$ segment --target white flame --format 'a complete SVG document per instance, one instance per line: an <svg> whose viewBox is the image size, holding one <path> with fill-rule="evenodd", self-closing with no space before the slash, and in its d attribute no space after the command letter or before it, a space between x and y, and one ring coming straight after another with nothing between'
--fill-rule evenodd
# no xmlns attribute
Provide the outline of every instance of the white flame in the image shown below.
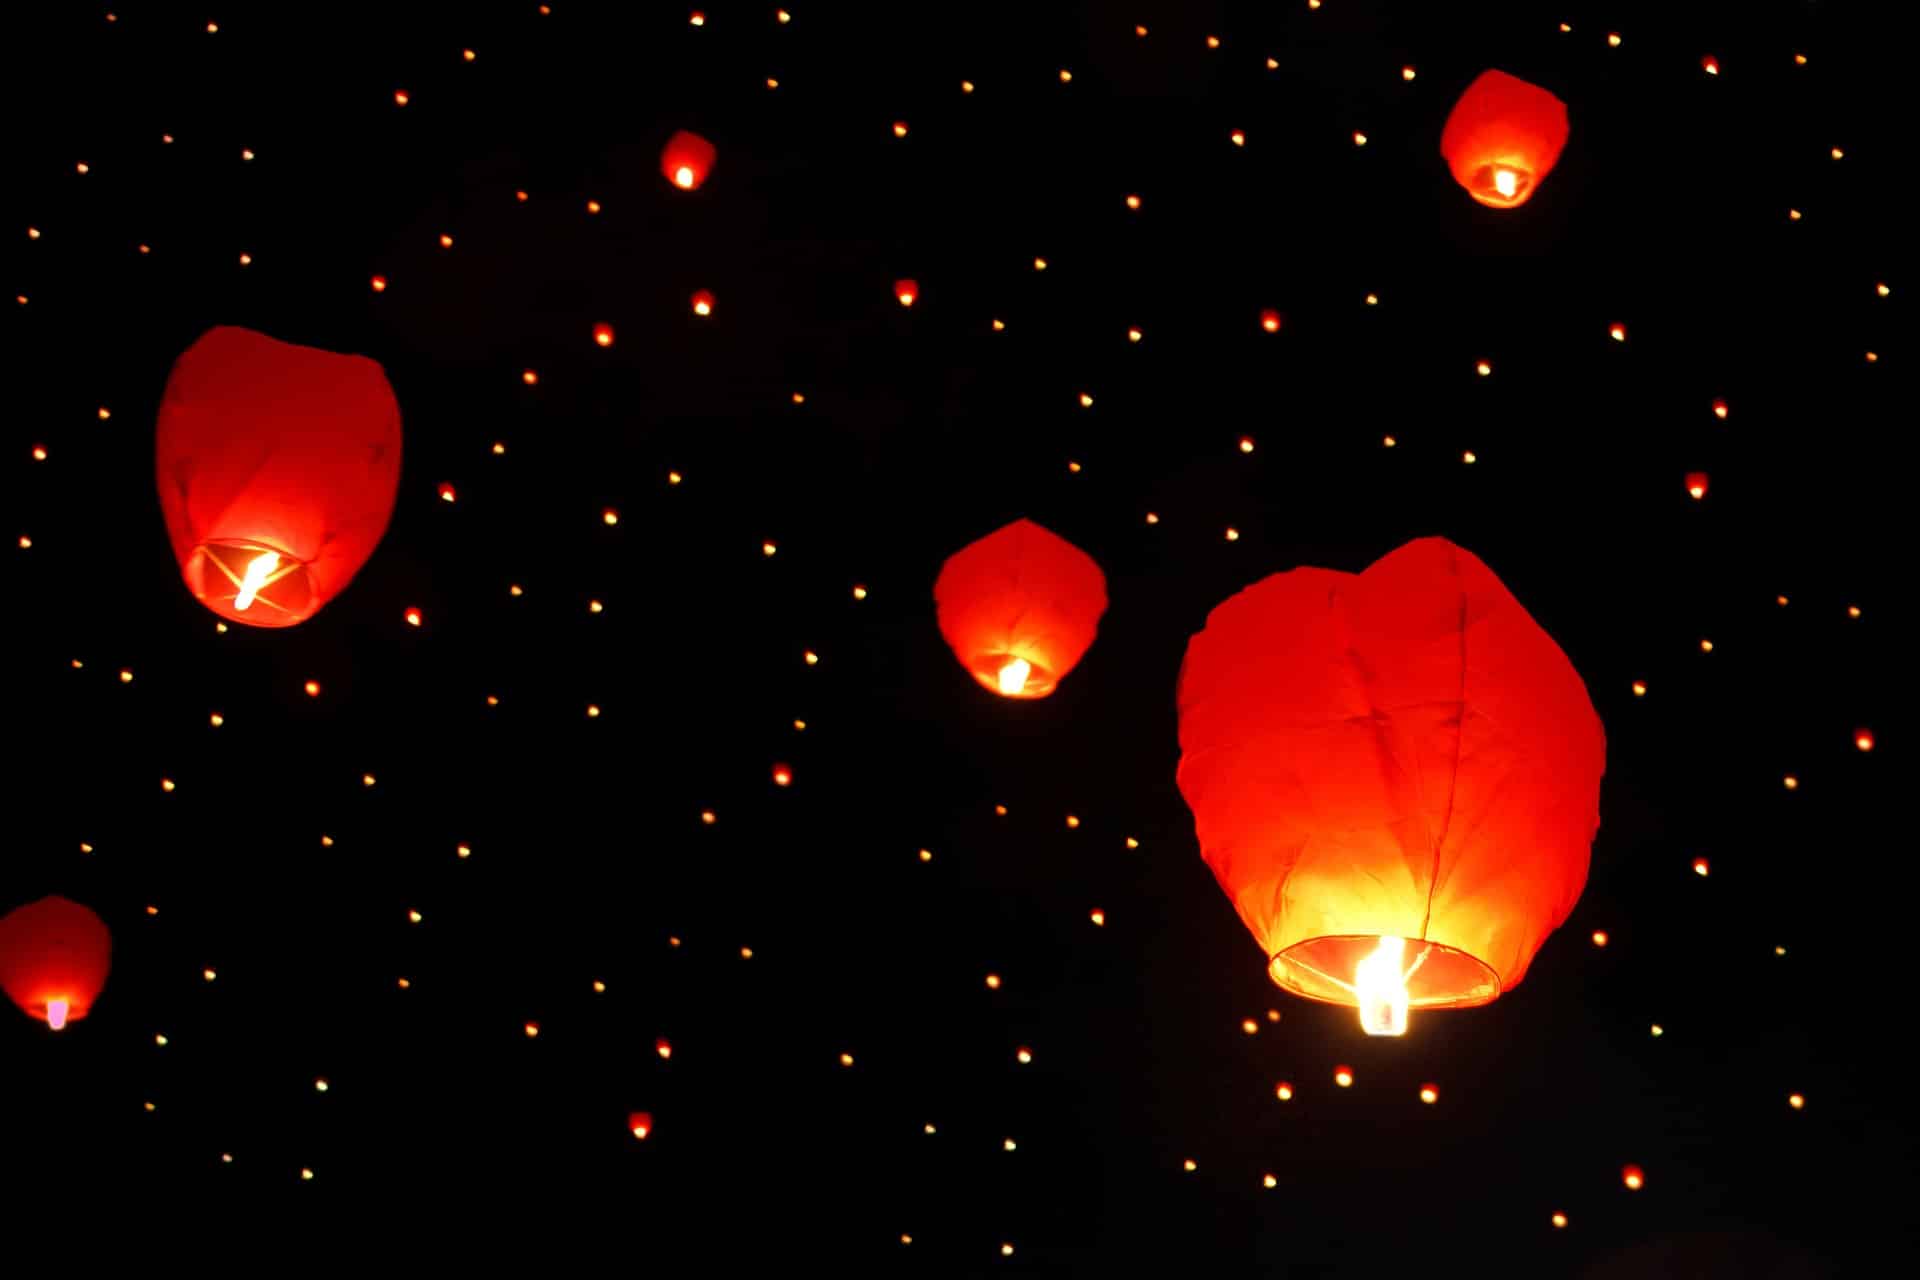
<svg viewBox="0 0 1920 1280"><path fill-rule="evenodd" d="M1024 690L1032 668L1030 663L1023 659L1013 658L1001 667L997 676L999 690L1002 694L1010 696L1016 695Z"/></svg>
<svg viewBox="0 0 1920 1280"><path fill-rule="evenodd" d="M1356 968L1354 986L1362 1027L1367 1034L1378 1036L1402 1036L1407 1029L1409 996L1402 964L1406 940L1395 936L1382 936L1374 951L1362 958Z"/></svg>
<svg viewBox="0 0 1920 1280"><path fill-rule="evenodd" d="M278 553L269 551L257 555L249 564L244 573L234 604L236 611L245 611L254 601L259 591L266 583L268 577L279 565L280 558Z"/></svg>
<svg viewBox="0 0 1920 1280"><path fill-rule="evenodd" d="M63 1029L67 1023L69 1014L69 1001L65 999L49 999L47 1003L47 1022L50 1029L57 1031Z"/></svg>
<svg viewBox="0 0 1920 1280"><path fill-rule="evenodd" d="M694 183L694 172L689 166L681 166L676 169L674 176L674 181L676 185L684 189L691 189Z"/></svg>
<svg viewBox="0 0 1920 1280"><path fill-rule="evenodd" d="M1493 176L1493 183L1496 190L1501 196L1510 199L1517 193L1517 176L1513 170L1503 167L1496 166Z"/></svg>

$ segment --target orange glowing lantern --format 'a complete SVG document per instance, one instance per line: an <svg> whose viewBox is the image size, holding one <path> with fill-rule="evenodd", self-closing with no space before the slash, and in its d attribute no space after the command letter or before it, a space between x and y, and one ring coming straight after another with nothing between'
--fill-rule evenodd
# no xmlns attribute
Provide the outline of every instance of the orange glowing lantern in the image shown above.
<svg viewBox="0 0 1920 1280"><path fill-rule="evenodd" d="M1703 499L1708 491L1709 483L1709 477L1707 473L1700 471L1686 473L1685 484L1686 490L1691 497L1696 500Z"/></svg>
<svg viewBox="0 0 1920 1280"><path fill-rule="evenodd" d="M910 278L902 278L894 282L894 293L900 305L904 307L911 307L917 299L918 289L917 282Z"/></svg>
<svg viewBox="0 0 1920 1280"><path fill-rule="evenodd" d="M197 599L226 620L264 627L285 627L304 621L344 589L373 553L391 518L399 479L402 437L398 404L381 367L370 359L285 343L247 329L222 326L208 331L175 362L158 416L155 475L168 535L184 580Z"/></svg>
<svg viewBox="0 0 1920 1280"><path fill-rule="evenodd" d="M111 958L111 937L103 921L89 908L57 896L49 896L0 916L0 987L29 1016L42 1020L55 1032L86 1016L108 977Z"/></svg>
<svg viewBox="0 0 1920 1280"><path fill-rule="evenodd" d="M959 660L985 688L1008 697L1038 698L1050 695L1092 644L1107 603L1104 574L1090 556L1033 521L1020 519L959 550L945 562L934 588L940 632Z"/></svg>
<svg viewBox="0 0 1920 1280"><path fill-rule="evenodd" d="M1303 998L1356 1007L1368 1034L1401 1035L1411 1009L1483 1005L1517 984L1546 936L1566 919L1585 884L1605 753L1604 734L1583 682L1563 653L1479 559L1441 538L1404 545L1358 575L1311 567L1271 576L1218 605L1187 648L1178 694L1181 792L1194 812L1201 852L1266 955L1272 980Z"/></svg>
<svg viewBox="0 0 1920 1280"><path fill-rule="evenodd" d="M702 317L710 315L716 302L711 292L702 289L695 292L691 297L692 308L695 314Z"/></svg>
<svg viewBox="0 0 1920 1280"><path fill-rule="evenodd" d="M683 190L696 190L704 183L714 164L716 153L714 146L700 135L682 130L672 135L661 152L661 171L672 185Z"/></svg>
<svg viewBox="0 0 1920 1280"><path fill-rule="evenodd" d="M1457 182L1478 202L1493 208L1511 208L1525 203L1554 166L1568 138L1569 126L1565 104L1545 89L1491 68L1474 80L1454 106L1443 128L1440 150Z"/></svg>
<svg viewBox="0 0 1920 1280"><path fill-rule="evenodd" d="M637 1140L645 1140L649 1135L653 1126L653 1118L649 1112L643 1111L632 1111L628 1118L628 1128Z"/></svg>

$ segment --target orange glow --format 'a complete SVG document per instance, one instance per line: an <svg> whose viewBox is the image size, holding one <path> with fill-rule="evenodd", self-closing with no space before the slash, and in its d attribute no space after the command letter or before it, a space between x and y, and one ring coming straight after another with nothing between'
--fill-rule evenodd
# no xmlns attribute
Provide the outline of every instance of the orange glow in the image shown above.
<svg viewBox="0 0 1920 1280"><path fill-rule="evenodd" d="M1607 37L1607 42L1610 47L1619 47L1622 41L1620 36L1616 33L1610 33Z"/></svg>
<svg viewBox="0 0 1920 1280"><path fill-rule="evenodd" d="M1335 1068L1333 1079L1338 1087L1346 1088L1352 1085L1354 1078L1351 1068L1341 1064Z"/></svg>
<svg viewBox="0 0 1920 1280"><path fill-rule="evenodd" d="M1718 76L1720 68L1717 59L1710 54L1702 58L1701 65L1704 72L1709 75Z"/></svg>
<svg viewBox="0 0 1920 1280"><path fill-rule="evenodd" d="M710 315L714 306L714 297L709 291L702 289L694 293L691 298L692 309L696 315L704 317Z"/></svg>
<svg viewBox="0 0 1920 1280"><path fill-rule="evenodd" d="M448 482L442 482L437 487L437 495L443 502L452 503L457 500L457 492L454 486Z"/></svg>
<svg viewBox="0 0 1920 1280"><path fill-rule="evenodd" d="M656 1039L655 1046L655 1053L663 1060L671 1059L672 1054L672 1048L670 1043L665 1037Z"/></svg>
<svg viewBox="0 0 1920 1280"><path fill-rule="evenodd" d="M1354 971L1352 992L1359 1009L1361 1026L1369 1036L1398 1036L1404 1034L1408 1025L1409 994L1406 982L1405 939L1389 935L1380 937L1374 950L1361 958Z"/></svg>
<svg viewBox="0 0 1920 1280"><path fill-rule="evenodd" d="M1830 149L1830 155L1833 160L1841 160L1844 156L1844 151L1840 148L1836 147Z"/></svg>
<svg viewBox="0 0 1920 1280"><path fill-rule="evenodd" d="M1352 135L1352 140L1356 146L1363 146L1367 144L1368 139L1366 134L1356 130Z"/></svg>
<svg viewBox="0 0 1920 1280"><path fill-rule="evenodd" d="M1103 926L1106 922L1106 917L1103 909L1095 908L1090 913L1089 917L1092 923L1096 926Z"/></svg>
<svg viewBox="0 0 1920 1280"><path fill-rule="evenodd" d="M1692 869L1696 875L1704 878L1709 875L1710 867L1708 859L1700 857L1693 860Z"/></svg>
<svg viewBox="0 0 1920 1280"><path fill-rule="evenodd" d="M619 516L616 509L610 507L603 509L602 516L603 523L608 526L616 526L619 522Z"/></svg>
<svg viewBox="0 0 1920 1280"><path fill-rule="evenodd" d="M1867 752L1873 750L1875 743L1874 736L1870 730L1863 728L1856 730L1853 743L1860 752Z"/></svg>
<svg viewBox="0 0 1920 1280"><path fill-rule="evenodd" d="M1226 540L1230 542L1237 541L1240 535L1237 529L1230 526L1225 531L1224 536Z"/></svg>
<svg viewBox="0 0 1920 1280"><path fill-rule="evenodd" d="M1206 46L1210 49L1216 49L1220 48L1221 42L1218 36L1208 35L1205 39Z"/></svg>
<svg viewBox="0 0 1920 1280"><path fill-rule="evenodd" d="M1294 1095L1293 1088L1289 1082L1281 1081L1276 1085L1275 1092L1276 1098L1281 1101L1291 1101Z"/></svg>
<svg viewBox="0 0 1920 1280"><path fill-rule="evenodd" d="M418 627L422 625L423 615L417 607L409 607L404 612L403 616L406 623L411 626Z"/></svg>
<svg viewBox="0 0 1920 1280"><path fill-rule="evenodd" d="M1260 326L1266 333L1277 333L1282 325L1282 317L1279 311L1270 308L1262 311L1260 315Z"/></svg>
<svg viewBox="0 0 1920 1280"><path fill-rule="evenodd" d="M695 133L683 130L674 133L662 149L660 160L660 171L675 188L689 191L698 189L705 181L714 164L716 151L712 143Z"/></svg>
<svg viewBox="0 0 1920 1280"><path fill-rule="evenodd" d="M1724 420L1728 417L1728 406L1726 400L1716 398L1713 402L1712 407L1712 411L1717 418Z"/></svg>
<svg viewBox="0 0 1920 1280"><path fill-rule="evenodd" d="M1080 825L1080 821L1078 817L1074 815L1066 815L1066 825L1071 829L1076 829Z"/></svg>
<svg viewBox="0 0 1920 1280"><path fill-rule="evenodd" d="M919 861L923 863L929 863L933 856L930 850L924 849L920 849L918 852Z"/></svg>
<svg viewBox="0 0 1920 1280"><path fill-rule="evenodd" d="M1805 1102L1804 1096L1798 1093L1793 1093L1788 1096L1788 1105L1795 1110L1800 1110L1804 1108Z"/></svg>
<svg viewBox="0 0 1920 1280"><path fill-rule="evenodd" d="M36 444L31 448L31 455L34 461L44 461L48 458L48 453L45 446Z"/></svg>
<svg viewBox="0 0 1920 1280"><path fill-rule="evenodd" d="M1061 83L1070 83L1072 79L1071 71L1063 68L1059 71L1058 76Z"/></svg>
<svg viewBox="0 0 1920 1280"><path fill-rule="evenodd" d="M1412 65L1402 66L1401 73L1403 81L1412 82L1416 77L1416 70Z"/></svg>
<svg viewBox="0 0 1920 1280"><path fill-rule="evenodd" d="M814 651L808 650L803 653L803 660L805 664L810 666L817 665L820 660L818 655Z"/></svg>
<svg viewBox="0 0 1920 1280"><path fill-rule="evenodd" d="M1862 616L1861 609L1857 606L1850 605L1847 609L1847 614L1850 619L1857 619Z"/></svg>
<svg viewBox="0 0 1920 1280"><path fill-rule="evenodd" d="M1591 943L1596 947L1603 948L1607 946L1609 942L1609 936L1607 932L1603 930L1596 930L1591 935Z"/></svg>
<svg viewBox="0 0 1920 1280"><path fill-rule="evenodd" d="M523 370L521 374L521 379L525 385L530 386L538 385L539 379L539 374L533 369L529 368Z"/></svg>
<svg viewBox="0 0 1920 1280"><path fill-rule="evenodd" d="M308 697L317 697L321 691L321 685L316 681L310 680L305 682L303 688Z"/></svg>
<svg viewBox="0 0 1920 1280"><path fill-rule="evenodd" d="M1440 149L1456 181L1478 202L1493 208L1512 208L1526 202L1556 163L1569 135L1566 105L1545 89L1494 69L1483 72L1457 100L1443 128Z"/></svg>
<svg viewBox="0 0 1920 1280"><path fill-rule="evenodd" d="M1708 490L1710 480L1706 472L1688 472L1685 478L1686 489L1689 495L1696 500L1703 499Z"/></svg>
<svg viewBox="0 0 1920 1280"><path fill-rule="evenodd" d="M777 544L770 541L763 541L762 548L763 556L767 557L771 557L776 554L778 549Z"/></svg>
<svg viewBox="0 0 1920 1280"><path fill-rule="evenodd" d="M540 1030L538 1022L528 1021L523 1026L523 1031L526 1037L531 1039L538 1036Z"/></svg>
<svg viewBox="0 0 1920 1280"><path fill-rule="evenodd" d="M716 814L710 810L703 810L700 815L700 819L704 825L713 825L717 820Z"/></svg>
<svg viewBox="0 0 1920 1280"><path fill-rule="evenodd" d="M403 107L409 104L410 96L405 90L396 90L392 96L396 106Z"/></svg>
<svg viewBox="0 0 1920 1280"><path fill-rule="evenodd" d="M854 1058L850 1053L842 1052L839 1056L840 1065L844 1068L851 1068L854 1064Z"/></svg>
<svg viewBox="0 0 1920 1280"><path fill-rule="evenodd" d="M1633 693L1636 697L1644 696L1647 690L1647 686L1644 682L1636 680L1632 684L1631 688Z"/></svg>
<svg viewBox="0 0 1920 1280"><path fill-rule="evenodd" d="M1239 442L1239 448L1242 453L1250 453L1254 451L1255 445L1252 437L1242 437Z"/></svg>
<svg viewBox="0 0 1920 1280"><path fill-rule="evenodd" d="M1437 1102L1439 1095L1438 1085L1426 1084L1419 1089L1419 1099L1426 1104L1432 1104Z"/></svg>
<svg viewBox="0 0 1920 1280"><path fill-rule="evenodd" d="M614 329L610 324L600 323L593 326L592 334L594 342L602 348L610 347L614 341Z"/></svg>
<svg viewBox="0 0 1920 1280"><path fill-rule="evenodd" d="M782 764L775 764L772 770L772 779L775 785L782 787L789 786L792 780L792 774L789 766Z"/></svg>
<svg viewBox="0 0 1920 1280"><path fill-rule="evenodd" d="M633 1111L628 1118L628 1128L635 1138L639 1140L645 1140L652 1130L654 1122L650 1113L645 1111Z"/></svg>
<svg viewBox="0 0 1920 1280"><path fill-rule="evenodd" d="M1560 1212L1556 1212L1551 1215L1551 1222L1553 1227L1557 1229L1565 1228L1568 1224L1568 1218L1566 1214Z"/></svg>
<svg viewBox="0 0 1920 1280"><path fill-rule="evenodd" d="M62 897L48 896L0 915L0 987L26 1015L44 1021L53 1032L86 1018L110 971L112 942L106 926L91 909Z"/></svg>
<svg viewBox="0 0 1920 1280"><path fill-rule="evenodd" d="M906 122L902 121L896 121L892 127L894 135L899 138L904 138L908 132L908 126Z"/></svg>
<svg viewBox="0 0 1920 1280"><path fill-rule="evenodd" d="M918 287L916 280L904 278L895 281L893 288L897 300L902 307L911 307L917 299Z"/></svg>
<svg viewBox="0 0 1920 1280"><path fill-rule="evenodd" d="M1883 298L1888 297L1891 291L1889 286L1885 283L1878 283L1875 287L1876 296Z"/></svg>
<svg viewBox="0 0 1920 1280"><path fill-rule="evenodd" d="M704 26L705 20L705 15L701 12L696 10L691 13L689 19L690 25L697 27Z"/></svg>
<svg viewBox="0 0 1920 1280"><path fill-rule="evenodd" d="M1183 1170L1190 1173L1197 1170L1197 1162L1190 1158L1183 1161Z"/></svg>
<svg viewBox="0 0 1920 1280"><path fill-rule="evenodd" d="M1259 1024L1257 1020L1252 1018L1247 1018L1242 1021L1241 1028L1245 1034L1250 1035L1256 1034L1259 1029Z"/></svg>
<svg viewBox="0 0 1920 1280"><path fill-rule="evenodd" d="M1137 327L1129 327L1127 331L1127 337L1130 342L1137 343L1142 340L1143 334L1142 330Z"/></svg>
<svg viewBox="0 0 1920 1280"><path fill-rule="evenodd" d="M1627 1189L1637 1191L1645 1185L1645 1176L1643 1171L1639 1166L1630 1164L1623 1167L1621 1173L1623 1184Z"/></svg>
<svg viewBox="0 0 1920 1280"><path fill-rule="evenodd" d="M1141 198L1136 194L1130 194L1125 197L1125 203L1128 209L1138 211L1141 206Z"/></svg>
<svg viewBox="0 0 1920 1280"><path fill-rule="evenodd" d="M1786 789L1791 790L1797 790L1799 786L1799 779L1793 775L1788 775L1783 778L1783 784Z"/></svg>
<svg viewBox="0 0 1920 1280"><path fill-rule="evenodd" d="M1017 1061L1023 1065L1031 1063L1033 1056L1031 1050L1023 1046L1016 1049L1016 1055Z"/></svg>
<svg viewBox="0 0 1920 1280"><path fill-rule="evenodd" d="M1707 639L1700 640L1700 648L1703 653L1711 653L1714 647L1712 641Z"/></svg>
<svg viewBox="0 0 1920 1280"><path fill-rule="evenodd" d="M1617 342L1624 342L1626 339L1626 330L1624 325L1620 324L1612 324L1609 329L1609 336Z"/></svg>
<svg viewBox="0 0 1920 1280"><path fill-rule="evenodd" d="M1464 451L1462 457L1462 462L1469 465L1477 462L1477 454L1472 451Z"/></svg>
<svg viewBox="0 0 1920 1280"><path fill-rule="evenodd" d="M961 82L961 91L965 94L971 94L974 90L974 85L972 81L963 79Z"/></svg>
<svg viewBox="0 0 1920 1280"><path fill-rule="evenodd" d="M1229 136L1232 143L1237 147L1244 147L1245 135L1241 130L1236 129L1231 132Z"/></svg>
<svg viewBox="0 0 1920 1280"><path fill-rule="evenodd" d="M985 983L988 988L992 990L997 990L1001 988L1002 981L998 974L989 973L985 979Z"/></svg>
<svg viewBox="0 0 1920 1280"><path fill-rule="evenodd" d="M1277 1187L1277 1179L1275 1175L1268 1173L1263 1176L1262 1183L1263 1187L1270 1190ZM1317 2L1311 4L1310 7L1318 7Z"/></svg>

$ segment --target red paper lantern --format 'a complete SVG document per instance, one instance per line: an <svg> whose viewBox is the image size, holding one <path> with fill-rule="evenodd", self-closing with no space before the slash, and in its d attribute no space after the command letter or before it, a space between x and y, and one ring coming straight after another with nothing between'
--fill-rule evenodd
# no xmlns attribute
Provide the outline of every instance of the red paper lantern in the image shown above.
<svg viewBox="0 0 1920 1280"><path fill-rule="evenodd" d="M156 481L168 534L184 580L197 599L228 621L263 627L288 627L307 619L345 588L375 550L393 512L401 464L401 426L397 402L381 367L371 359L285 343L247 329L222 326L208 331L176 360L157 420Z"/></svg>
<svg viewBox="0 0 1920 1280"><path fill-rule="evenodd" d="M628 1126L630 1131L636 1139L645 1140L649 1135L653 1126L653 1118L649 1112L643 1111L632 1111L628 1118Z"/></svg>
<svg viewBox="0 0 1920 1280"><path fill-rule="evenodd" d="M985 688L1008 697L1035 698L1048 696L1091 646L1107 604L1104 575L1095 561L1077 547L1029 520L1020 519L963 548L945 561L934 590L940 632L961 662Z"/></svg>
<svg viewBox="0 0 1920 1280"><path fill-rule="evenodd" d="M1604 734L1583 682L1559 649L1478 558L1442 539L1421 539L1392 552L1359 575L1307 567L1265 578L1216 607L1187 649L1179 686L1180 790L1194 812L1202 855L1267 956L1273 981L1306 998L1358 1007L1369 1034L1400 1034L1409 1010L1485 1004L1518 983L1545 937L1566 919L1585 882L1604 765Z"/></svg>
<svg viewBox="0 0 1920 1280"><path fill-rule="evenodd" d="M1480 75L1458 99L1444 126L1439 148L1457 182L1478 202L1496 208L1511 208L1525 203L1554 166L1568 138L1569 126L1565 104L1545 89L1491 68Z"/></svg>
<svg viewBox="0 0 1920 1280"><path fill-rule="evenodd" d="M918 289L917 282L910 278L904 278L894 281L894 294L902 307L911 307L917 299Z"/></svg>
<svg viewBox="0 0 1920 1280"><path fill-rule="evenodd" d="M111 958L111 937L104 922L90 909L61 897L51 895L0 916L0 987L27 1015L44 1021L55 1031L86 1016L108 977Z"/></svg>
<svg viewBox="0 0 1920 1280"><path fill-rule="evenodd" d="M672 135L661 152L661 171L671 184L683 190L696 190L704 183L714 164L716 153L714 146L700 135L682 130Z"/></svg>
<svg viewBox="0 0 1920 1280"><path fill-rule="evenodd" d="M1685 477L1685 486L1689 496L1696 500L1703 499L1709 488L1709 477L1707 473L1702 471L1688 472Z"/></svg>

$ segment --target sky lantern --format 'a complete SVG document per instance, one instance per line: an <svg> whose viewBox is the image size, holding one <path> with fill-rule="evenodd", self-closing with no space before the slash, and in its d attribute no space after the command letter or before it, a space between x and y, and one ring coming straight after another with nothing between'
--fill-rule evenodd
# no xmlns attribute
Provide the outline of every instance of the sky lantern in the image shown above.
<svg viewBox="0 0 1920 1280"><path fill-rule="evenodd" d="M106 926L91 909L61 897L49 896L0 916L0 987L29 1016L45 1021L55 1032L86 1016L104 984L111 966L111 938Z"/></svg>
<svg viewBox="0 0 1920 1280"><path fill-rule="evenodd" d="M661 171L668 181L677 188L689 191L699 189L711 171L717 154L714 146L698 134L682 130L671 135L661 154Z"/></svg>
<svg viewBox="0 0 1920 1280"><path fill-rule="evenodd" d="M310 617L348 585L378 545L393 511L401 464L401 421L394 393L381 367L370 359L286 343L244 328L221 326L209 330L175 361L160 409L156 437L156 480L169 538L186 585L205 606L229 621L264 627L292 626Z"/></svg>
<svg viewBox="0 0 1920 1280"><path fill-rule="evenodd" d="M985 688L1007 697L1038 698L1050 695L1092 644L1107 603L1104 575L1096 562L1077 547L1030 520L1019 519L956 552L944 564L934 588L940 632L961 662Z"/></svg>
<svg viewBox="0 0 1920 1280"><path fill-rule="evenodd" d="M1412 1009L1483 1005L1517 984L1548 933L1565 921L1585 883L1605 752L1604 732L1582 681L1564 654L1478 558L1444 540L1430 537L1404 545L1358 575L1310 567L1270 576L1219 604L1187 648L1179 686L1180 790L1193 812L1202 855L1267 957L1271 979L1297 996L1357 1008L1368 1035L1402 1035Z"/></svg>
<svg viewBox="0 0 1920 1280"><path fill-rule="evenodd" d="M1703 471L1696 471L1685 474L1685 486L1689 496L1696 500L1703 499L1709 489L1709 475Z"/></svg>
<svg viewBox="0 0 1920 1280"><path fill-rule="evenodd" d="M715 304L715 298L709 290L701 289L692 294L690 299L693 311L696 315L704 317L710 315Z"/></svg>
<svg viewBox="0 0 1920 1280"><path fill-rule="evenodd" d="M1489 69L1473 81L1453 107L1443 128L1440 150L1457 182L1478 202L1493 208L1511 208L1525 203L1554 166L1568 138L1569 127L1565 104L1546 90L1501 71Z"/></svg>
<svg viewBox="0 0 1920 1280"><path fill-rule="evenodd" d="M917 281L910 278L902 278L894 282L894 293L900 305L904 307L911 307L917 299L918 291Z"/></svg>
<svg viewBox="0 0 1920 1280"><path fill-rule="evenodd" d="M649 1136L653 1126L653 1118L649 1112L643 1111L634 1111L629 1113L628 1126L635 1139L644 1140Z"/></svg>

